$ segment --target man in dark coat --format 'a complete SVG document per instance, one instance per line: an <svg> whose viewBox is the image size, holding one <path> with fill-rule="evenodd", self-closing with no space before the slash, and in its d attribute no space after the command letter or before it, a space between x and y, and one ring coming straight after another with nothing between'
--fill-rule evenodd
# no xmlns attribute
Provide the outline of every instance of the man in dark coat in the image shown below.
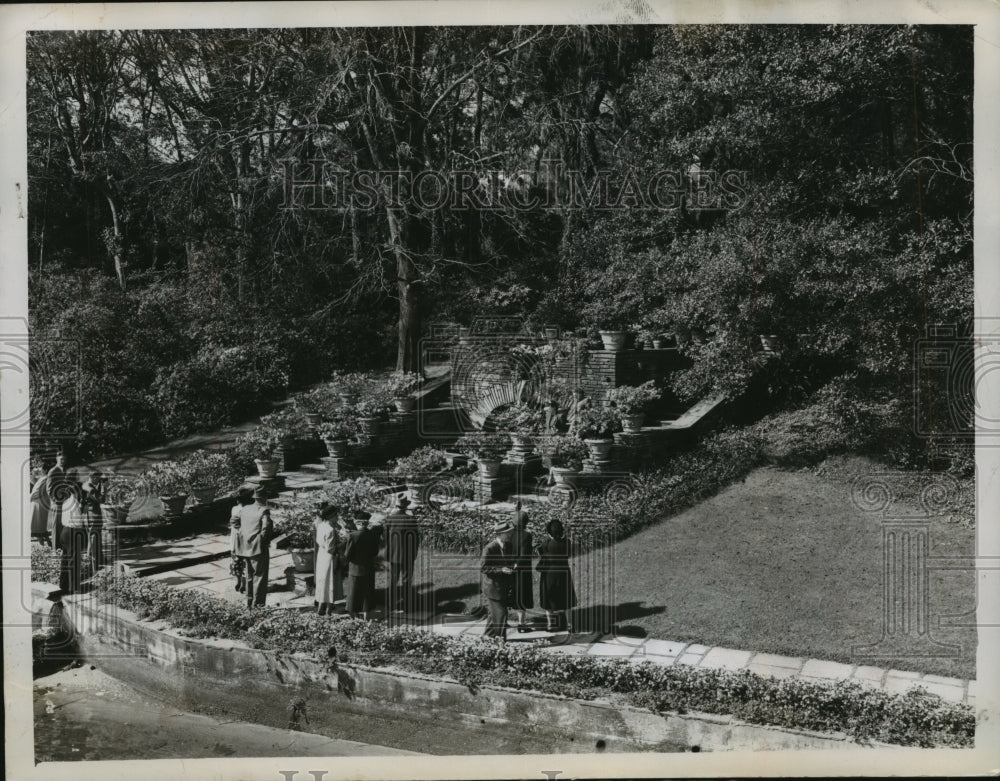
<svg viewBox="0 0 1000 781"><path fill-rule="evenodd" d="M482 592L487 601L488 618L484 636L506 639L508 607L510 603L513 574L509 536L514 526L506 520L494 526L493 531L496 537L484 547L481 565L481 570L483 577L483 585Z"/></svg>
<svg viewBox="0 0 1000 781"><path fill-rule="evenodd" d="M238 514L238 524L235 545L235 553L242 559L245 569L245 582L248 607L265 606L268 578L270 543L274 535L273 525L267 503L267 492L261 487L257 487L254 492L254 503L242 507Z"/></svg>
<svg viewBox="0 0 1000 781"><path fill-rule="evenodd" d="M419 525L416 518L406 512L410 502L403 496L398 499L393 511L385 520L384 529L386 540L386 559L388 566L388 577L386 593L386 612L397 610L413 611L415 607L413 584L414 571L420 539Z"/></svg>
<svg viewBox="0 0 1000 781"><path fill-rule="evenodd" d="M518 632L530 632L530 627L527 623L527 611L534 608L532 559L533 553L533 536L527 529L530 517L523 510L519 501L515 509L513 524L514 528L510 535L510 548L514 571L512 586L511 605L517 613Z"/></svg>
<svg viewBox="0 0 1000 781"><path fill-rule="evenodd" d="M357 516L361 528L350 533L344 552L348 565L347 593L346 597L348 614L353 618L360 613L362 618L367 619L369 611L374 608L375 586L375 574L377 567L377 559L380 546L379 532L371 527L369 516L364 512Z"/></svg>

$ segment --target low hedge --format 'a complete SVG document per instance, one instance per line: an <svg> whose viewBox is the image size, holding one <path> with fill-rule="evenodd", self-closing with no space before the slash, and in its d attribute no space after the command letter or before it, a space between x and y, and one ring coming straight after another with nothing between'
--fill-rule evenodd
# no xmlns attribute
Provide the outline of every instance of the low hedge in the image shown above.
<svg viewBox="0 0 1000 781"><path fill-rule="evenodd" d="M463 640L416 629L352 619L333 620L312 614L272 608L251 609L189 590L176 590L156 582L105 571L95 579L99 598L151 619L164 619L193 636L241 639L256 648L288 653L307 653L322 661L330 661L332 648L338 661L400 669L449 678L474 688L484 684L584 698L609 697L658 712L683 712L690 710L731 715L752 723L804 729L843 732L862 742L873 741L913 746L972 746L976 719L970 706L947 702L920 689L899 696L851 682L822 683L793 678L779 680L750 672L705 669L682 665L666 667L623 660L549 653L536 646L505 644L493 639Z"/></svg>

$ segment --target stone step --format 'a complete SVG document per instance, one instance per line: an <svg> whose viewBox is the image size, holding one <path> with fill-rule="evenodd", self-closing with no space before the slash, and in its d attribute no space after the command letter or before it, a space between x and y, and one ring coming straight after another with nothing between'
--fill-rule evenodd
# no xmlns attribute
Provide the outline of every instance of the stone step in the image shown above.
<svg viewBox="0 0 1000 781"><path fill-rule="evenodd" d="M319 463L314 464L302 464L299 469L303 473L308 474L325 475L327 472L327 468L325 464Z"/></svg>

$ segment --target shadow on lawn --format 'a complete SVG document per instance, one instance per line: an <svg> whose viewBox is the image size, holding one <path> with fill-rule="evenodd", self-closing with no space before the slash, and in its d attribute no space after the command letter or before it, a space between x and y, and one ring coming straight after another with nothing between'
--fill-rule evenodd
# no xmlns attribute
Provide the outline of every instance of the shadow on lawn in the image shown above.
<svg viewBox="0 0 1000 781"><path fill-rule="evenodd" d="M609 633L614 632L617 636L638 637L647 637L647 632L643 627L621 623L627 621L664 613L666 606L645 606L645 603L633 601L614 605L594 605L578 607L572 611L572 625L576 631Z"/></svg>

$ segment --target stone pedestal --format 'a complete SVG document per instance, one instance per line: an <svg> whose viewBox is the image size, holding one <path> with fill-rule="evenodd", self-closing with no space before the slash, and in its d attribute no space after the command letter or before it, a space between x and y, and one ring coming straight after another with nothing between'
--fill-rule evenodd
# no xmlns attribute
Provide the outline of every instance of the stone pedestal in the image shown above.
<svg viewBox="0 0 1000 781"><path fill-rule="evenodd" d="M335 457L327 456L319 459L325 466L329 477L335 480L345 479L350 471L350 466L346 457Z"/></svg>
<svg viewBox="0 0 1000 781"><path fill-rule="evenodd" d="M473 497L476 502L484 504L502 501L506 498L510 490L510 485L509 480L503 477L491 478L484 477L477 473L473 478Z"/></svg>
<svg viewBox="0 0 1000 781"><path fill-rule="evenodd" d="M603 474L613 472L612 461L609 459L600 461L587 458L583 462L582 472L588 474Z"/></svg>

